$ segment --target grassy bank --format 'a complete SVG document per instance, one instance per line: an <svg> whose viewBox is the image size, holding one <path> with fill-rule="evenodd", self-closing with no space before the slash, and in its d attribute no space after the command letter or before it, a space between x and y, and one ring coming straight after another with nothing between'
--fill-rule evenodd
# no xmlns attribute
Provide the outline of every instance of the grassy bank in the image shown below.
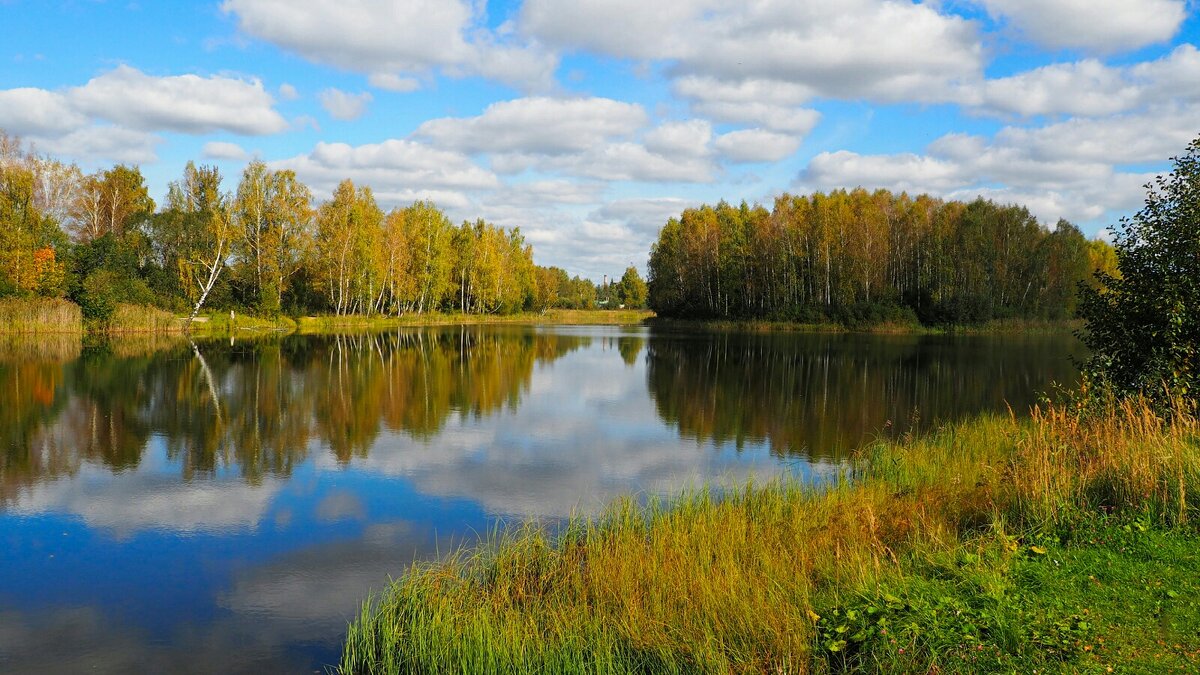
<svg viewBox="0 0 1200 675"><path fill-rule="evenodd" d="M641 310L580 310L554 309L543 312L527 312L508 315L489 315L442 313L408 314L397 317L363 316L337 316L303 317L298 320L300 333L318 333L349 329L382 329L405 326L473 325L484 324L555 325L637 325L654 316L652 312Z"/></svg>
<svg viewBox="0 0 1200 675"><path fill-rule="evenodd" d="M668 506L622 501L596 519L576 519L555 536L532 524L436 564L419 565L367 604L349 631L341 666L343 672L735 672L1107 672L1108 667L1137 672L1200 667L1200 543L1191 493L1200 488L1200 427L1189 417L1168 426L1141 406L1123 405L1083 421L1061 409L1041 411L1030 422L994 416L954 426L924 439L874 446L857 459L843 482L822 490L787 481L726 492L687 494Z"/></svg>
<svg viewBox="0 0 1200 675"><path fill-rule="evenodd" d="M750 332L807 332L830 333L905 334L929 335L952 334L970 335L985 334L1044 334L1070 332L1079 328L1081 323L1074 320L1052 320L998 319L975 325L927 326L919 323L894 322L854 325L835 323L811 323L759 320L701 320L652 317L646 323L658 329L670 331Z"/></svg>

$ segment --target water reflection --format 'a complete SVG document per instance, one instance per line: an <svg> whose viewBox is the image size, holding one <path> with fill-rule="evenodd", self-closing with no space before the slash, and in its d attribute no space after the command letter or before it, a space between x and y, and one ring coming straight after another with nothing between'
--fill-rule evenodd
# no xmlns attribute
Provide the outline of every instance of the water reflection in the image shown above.
<svg viewBox="0 0 1200 675"><path fill-rule="evenodd" d="M0 442L0 503L9 503L20 490L40 480L75 475L86 462L116 473L137 469L152 438L162 439L167 458L184 482L230 469L255 486L269 477L289 477L315 446L326 449L338 466L380 450L382 431L453 447L456 438L441 438L448 419L481 420L500 410L515 411L530 386L535 364L550 364L594 341L587 333L478 327L319 337L286 337L229 344L223 341L80 345L78 341L28 347L9 344L0 364ZM645 353L645 382L659 418L687 438L724 444L768 443L774 453L835 460L870 436L1007 406L1023 412L1052 381L1067 382L1076 374L1066 356L1073 344L1061 336L1023 338L812 335L654 335L633 333L602 337L602 350L614 348L627 369L638 368ZM599 364L581 368L553 403L561 408L537 411L553 426L589 421L592 416L572 400L618 377ZM586 446L598 438L593 429L576 428L577 437L541 427L525 430L527 443L548 438Z"/></svg>
<svg viewBox="0 0 1200 675"><path fill-rule="evenodd" d="M786 334L764 335L722 334L713 336L651 340L648 358L648 385L659 415L688 438L738 445L767 440L775 453L834 459L872 438L919 430L986 411L1004 411L1008 406L1023 415L1052 384L1069 384L1078 374L1068 355L1079 348L1071 336L946 336Z"/></svg>
<svg viewBox="0 0 1200 675"><path fill-rule="evenodd" d="M412 563L487 530L496 517L563 517L574 511L594 512L618 495L636 491L667 495L699 482L763 480L787 471L811 479L836 473L847 449L883 430L899 431L935 420L1028 405L1036 391L1074 376L1067 354L1076 347L1070 338L940 338L798 335L677 335L616 328L457 327L322 337L285 337L191 342L181 339L82 343L77 339L0 342L0 577L22 582L0 585L0 672L80 671L312 671L335 659L343 629L361 598Z"/></svg>
<svg viewBox="0 0 1200 675"><path fill-rule="evenodd" d="M41 479L74 475L85 460L118 472L138 467L152 435L164 439L168 460L178 465L183 480L212 475L223 468L235 468L247 482L258 484L267 476L287 476L307 457L312 441L328 448L340 464L368 455L381 430L399 431L420 439L437 435L451 416L481 418L504 408L515 409L537 363L547 363L590 343L591 337L475 328L319 337L292 337L228 344L220 340L193 344L180 340L138 353L115 353L113 343L76 349L77 358L45 359L32 350L10 350L0 362L0 435L4 450L0 472L0 500L10 501L18 489Z"/></svg>

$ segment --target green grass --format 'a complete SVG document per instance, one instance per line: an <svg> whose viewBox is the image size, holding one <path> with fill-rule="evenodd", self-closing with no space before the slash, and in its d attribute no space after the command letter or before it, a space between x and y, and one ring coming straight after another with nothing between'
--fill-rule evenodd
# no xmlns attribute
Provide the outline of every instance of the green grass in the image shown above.
<svg viewBox="0 0 1200 675"><path fill-rule="evenodd" d="M301 317L299 321L299 331L304 334L328 332L349 329L383 329L400 326L470 325L484 324L557 325L637 325L654 315L646 310L580 310L552 309L544 312L526 312L508 315L490 315L447 313L407 314L400 316L335 316Z"/></svg>
<svg viewBox="0 0 1200 675"><path fill-rule="evenodd" d="M236 336L248 334L276 332L292 333L298 329L298 322L286 316L274 318L254 316L235 312L232 320L228 311L215 311L198 315L191 327L191 333L200 336ZM179 323L181 331L186 317L179 317Z"/></svg>
<svg viewBox="0 0 1200 675"><path fill-rule="evenodd" d="M1038 412L1028 421L992 416L950 427L927 438L875 445L860 456L840 482L822 489L790 481L684 495L670 503L620 501L598 518L576 518L557 533L533 524L495 534L491 541L436 563L418 564L365 605L348 632L341 672L578 672L582 673L941 672L1136 670L1163 659L1188 668L1200 644L1194 612L1197 573L1197 509L1188 496L1200 486L1200 427L1186 414L1168 425L1142 405L1124 404L1084 418L1060 407Z"/></svg>

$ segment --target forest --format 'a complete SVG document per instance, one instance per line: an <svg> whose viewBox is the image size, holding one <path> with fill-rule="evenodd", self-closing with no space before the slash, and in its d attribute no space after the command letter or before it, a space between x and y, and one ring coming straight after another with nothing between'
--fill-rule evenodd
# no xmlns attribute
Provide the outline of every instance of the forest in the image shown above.
<svg viewBox="0 0 1200 675"><path fill-rule="evenodd" d="M1080 282L1090 282L1096 269L1111 273L1117 264L1113 248L1100 239L1088 241L1075 226L1061 219L1053 229L1042 226L1026 208L979 199L970 203L860 189L807 196L781 195L770 211L761 206L719 204L690 209L666 223L651 251L648 269L650 307L661 316L708 319L755 318L812 322L872 323L917 320L926 324L972 324L999 318L1064 319L1074 316Z"/></svg>
<svg viewBox="0 0 1200 675"><path fill-rule="evenodd" d="M203 309L238 309L264 316L315 314L393 315L439 311L495 315L552 308L584 309L599 306L644 307L647 291L641 277L632 266L620 282L600 286L557 267L539 267L518 228L506 229L481 219L456 225L432 202L419 202L384 213L368 187L343 181L328 199L318 203L311 190L290 170L274 170L261 161L250 162L230 190L217 167L188 163L179 179L171 182L161 207L154 202L139 167L118 165L86 175L79 168L25 148L20 140L0 133L0 298L66 298L79 304L86 319L99 323L111 318L120 304L146 305L193 317Z"/></svg>
<svg viewBox="0 0 1200 675"><path fill-rule="evenodd" d="M1066 220L1047 229L1026 208L979 199L970 203L863 189L777 198L773 208L725 203L686 210L663 227L649 255L648 285L632 265L619 280L598 284L557 267L537 266L519 228L506 229L481 219L454 224L434 203L423 201L383 212L370 189L345 180L322 202L291 170L277 170L258 160L248 163L231 189L217 168L188 163L157 205L138 166L118 165L91 173L25 148L20 140L0 133L0 298L66 298L79 305L87 321L104 324L126 305L153 306L191 319L203 310L237 310L262 316L329 314L371 316L434 312L504 314L553 308L651 308L661 316L706 319L752 318L803 322L969 324L1000 318L1063 319L1074 317L1079 284L1116 268L1113 248L1099 239L1089 241Z"/></svg>

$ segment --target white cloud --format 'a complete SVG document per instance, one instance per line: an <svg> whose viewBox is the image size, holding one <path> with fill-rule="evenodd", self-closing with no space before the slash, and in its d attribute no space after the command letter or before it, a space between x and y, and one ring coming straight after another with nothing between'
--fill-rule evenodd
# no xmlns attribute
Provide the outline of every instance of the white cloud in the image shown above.
<svg viewBox="0 0 1200 675"><path fill-rule="evenodd" d="M924 154L863 155L844 151L822 153L813 158L796 183L799 189L827 189L858 186L929 193L954 198L968 198L978 195L1025 204L1043 221L1051 223L1062 217L1075 221L1090 221L1131 210L1144 198L1143 186L1152 176L1138 167L1148 164L1159 164L1188 144L1195 133L1195 120L1200 118L1200 106L1173 105L1152 108L1145 112L1101 118L1077 118L1040 127L1004 127L990 139L968 134L949 133L930 144Z"/></svg>
<svg viewBox="0 0 1200 675"><path fill-rule="evenodd" d="M987 110L1026 116L1060 114L1097 116L1119 113L1176 100L1200 101L1200 52L1193 45L1183 44L1162 58L1129 66L1111 67L1093 59L1070 63L1057 63L1007 77L989 80L983 85L981 98L973 103Z"/></svg>
<svg viewBox="0 0 1200 675"><path fill-rule="evenodd" d="M969 180L961 166L955 163L930 157L907 153L891 155L863 155L847 151L821 152L810 161L801 179L805 185L820 189L830 189L860 186L870 188L883 187L898 191L942 193L961 186Z"/></svg>
<svg viewBox="0 0 1200 675"><path fill-rule="evenodd" d="M81 160L112 161L133 164L151 163L157 160L156 147L163 142L161 137L140 131L105 125L90 125L59 136L30 136L28 140L35 144L38 150L53 155Z"/></svg>
<svg viewBox="0 0 1200 675"><path fill-rule="evenodd" d="M234 143L217 141L205 143L202 150L202 155L206 158L238 161L247 159L249 155L243 148Z"/></svg>
<svg viewBox="0 0 1200 675"><path fill-rule="evenodd" d="M274 100L258 80L246 80L219 76L201 77L193 74L159 77L149 76L134 68L123 65L67 92L67 96L75 108L86 114L139 130L167 130L193 134L201 134L221 130L244 135L259 135L277 133L286 130L289 123L273 108Z"/></svg>
<svg viewBox="0 0 1200 675"><path fill-rule="evenodd" d="M558 154L586 150L610 138L630 135L646 124L647 116L642 106L606 98L558 98L532 97L493 103L479 116L466 118L444 118L427 121L416 130L415 136L428 138L439 146L470 153L487 152L508 152Z"/></svg>
<svg viewBox="0 0 1200 675"><path fill-rule="evenodd" d="M990 14L1007 18L1023 35L1042 46L1053 49L1079 47L1101 52L1113 52L1132 49L1170 40L1175 34L1188 14L1184 0L980 0Z"/></svg>
<svg viewBox="0 0 1200 675"><path fill-rule="evenodd" d="M491 190L500 184L494 174L476 165L462 154L407 140L392 139L380 143L355 146L342 143L318 143L311 153L269 163L274 168L294 169L298 176L320 193L329 193L342 180L351 178L356 184L371 186L383 206L394 206L420 199L431 199L445 207L464 207L470 203L463 191Z"/></svg>
<svg viewBox="0 0 1200 675"><path fill-rule="evenodd" d="M60 93L34 88L17 88L6 90L0 90L0 127L13 134L26 135L57 135L67 133L87 123L87 118L72 106L69 100Z"/></svg>
<svg viewBox="0 0 1200 675"><path fill-rule="evenodd" d="M528 208L536 208L559 204L582 205L592 204L599 200L604 188L602 183L560 179L546 179L506 185L495 193L488 201L486 205L490 214L492 208L499 206L512 206Z"/></svg>
<svg viewBox="0 0 1200 675"><path fill-rule="evenodd" d="M761 129L748 129L730 132L719 136L714 143L715 148L727 159L734 162L771 162L780 160L791 155L799 148L801 140L794 136L777 133Z"/></svg>
<svg viewBox="0 0 1200 675"><path fill-rule="evenodd" d="M606 181L710 182L717 172L707 143L711 137L711 124L701 120L668 123L644 132L640 143L636 137L649 120L642 106L604 98L562 98L530 97L492 104L479 116L467 118L441 118L423 123L413 135L430 141L433 145L466 153L488 153L492 168L503 175L535 170Z"/></svg>
<svg viewBox="0 0 1200 675"><path fill-rule="evenodd" d="M684 155L667 156L649 151L645 146L634 142L615 142L597 146L578 154L540 158L524 156L515 156L508 158L518 164L525 161L528 166L566 173L571 175L609 181L679 182L710 182L715 179L717 168L708 156Z"/></svg>
<svg viewBox="0 0 1200 675"><path fill-rule="evenodd" d="M26 87L0 91L0 128L26 137L38 150L71 159L147 163L157 160L156 147L164 140L151 132L172 131L198 135L218 131L249 135L277 133L288 128L288 122L274 110L274 101L259 81L220 76L202 77L192 74L159 77L147 75L134 68L122 65L79 86L57 91Z"/></svg>
<svg viewBox="0 0 1200 675"><path fill-rule="evenodd" d="M319 95L319 100L323 108L335 119L346 121L355 120L362 116L366 111L367 104L373 100L373 96L368 92L363 92L356 94L347 93L335 88L329 88L322 91Z"/></svg>
<svg viewBox="0 0 1200 675"><path fill-rule="evenodd" d="M974 24L962 18L939 13L934 5L886 0L765 0L753 3L731 3L714 0L650 3L639 0L583 0L566 4L555 0L527 0L522 10L521 28L544 42L565 49L585 49L623 58L671 60L675 76L697 75L737 89L749 81L760 87L778 86L821 96L886 100L936 100L944 96L954 82L977 78L982 69L983 52Z"/></svg>
<svg viewBox="0 0 1200 675"><path fill-rule="evenodd" d="M283 83L278 87L279 94L282 99L291 101L299 99L299 93L295 86L288 83Z"/></svg>
<svg viewBox="0 0 1200 675"><path fill-rule="evenodd" d="M678 198L666 197L664 198L640 198L617 200L606 204L589 215L589 219L601 222L617 222L622 223L631 230L646 236L656 236L661 227L672 217L678 217L685 209L696 205L695 202Z"/></svg>
<svg viewBox="0 0 1200 675"><path fill-rule="evenodd" d="M420 81L415 78L408 77L404 77L391 73L372 73L368 79L368 83L372 86L384 90L402 93L406 93L418 90L420 87Z"/></svg>
<svg viewBox="0 0 1200 675"><path fill-rule="evenodd" d="M712 125L704 120L689 120L677 122L668 122L644 134L643 142L648 151L667 156L695 156L700 157L708 155L711 151L709 144L712 139Z"/></svg>
<svg viewBox="0 0 1200 675"><path fill-rule="evenodd" d="M222 11L236 15L240 30L312 60L367 74L425 73L438 68L451 75L482 75L527 88L546 88L551 85L557 60L534 44L518 45L503 43L483 27L482 7L463 0L412 0L404 3L387 0L345 0L337 3L315 2L298 3L293 0L224 0Z"/></svg>

